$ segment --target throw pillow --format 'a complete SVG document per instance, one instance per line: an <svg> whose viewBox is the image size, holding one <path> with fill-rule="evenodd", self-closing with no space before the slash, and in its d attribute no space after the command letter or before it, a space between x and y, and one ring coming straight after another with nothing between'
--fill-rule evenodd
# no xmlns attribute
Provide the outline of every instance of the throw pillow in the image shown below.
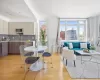
<svg viewBox="0 0 100 80"><path fill-rule="evenodd" d="M69 43L69 48L72 49L73 48L73 44L71 43Z"/></svg>
<svg viewBox="0 0 100 80"><path fill-rule="evenodd" d="M87 48L87 43L80 43L80 48Z"/></svg>
<svg viewBox="0 0 100 80"><path fill-rule="evenodd" d="M68 47L64 47L62 48L68 50Z"/></svg>

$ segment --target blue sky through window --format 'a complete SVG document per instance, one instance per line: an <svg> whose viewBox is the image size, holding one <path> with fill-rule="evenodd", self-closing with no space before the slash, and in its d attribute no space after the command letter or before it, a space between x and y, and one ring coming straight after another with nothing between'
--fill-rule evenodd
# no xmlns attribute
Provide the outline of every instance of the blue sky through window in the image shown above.
<svg viewBox="0 0 100 80"><path fill-rule="evenodd" d="M60 21L61 26L62 25L65 24L78 24L78 21Z"/></svg>
<svg viewBox="0 0 100 80"><path fill-rule="evenodd" d="M46 21L40 21L39 24L41 28L43 24L44 26L46 23Z"/></svg>
<svg viewBox="0 0 100 80"><path fill-rule="evenodd" d="M78 21L65 21L67 22L65 23L70 25L71 23L71 25L74 24L78 24Z"/></svg>

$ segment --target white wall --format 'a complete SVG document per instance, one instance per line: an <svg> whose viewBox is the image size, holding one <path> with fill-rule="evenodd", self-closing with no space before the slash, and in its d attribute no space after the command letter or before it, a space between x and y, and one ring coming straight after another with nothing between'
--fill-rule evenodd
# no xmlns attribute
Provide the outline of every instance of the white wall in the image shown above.
<svg viewBox="0 0 100 80"><path fill-rule="evenodd" d="M100 37L99 31L100 23L100 16L96 16L88 18L88 40L92 40L93 39L94 44L98 52L99 51L100 53L100 47L97 46L98 37Z"/></svg>
<svg viewBox="0 0 100 80"><path fill-rule="evenodd" d="M0 34L8 34L8 22L5 21L0 19Z"/></svg>
<svg viewBox="0 0 100 80"><path fill-rule="evenodd" d="M56 39L57 33L58 23L59 19L58 18L54 16L51 16L47 18L47 32L48 46L50 52L51 50L52 44L56 44Z"/></svg>
<svg viewBox="0 0 100 80"><path fill-rule="evenodd" d="M34 33L34 23L32 22L9 22L8 27L9 25L9 34L14 34L12 35L16 34L15 29L22 28L23 28L23 31L24 35L33 35Z"/></svg>

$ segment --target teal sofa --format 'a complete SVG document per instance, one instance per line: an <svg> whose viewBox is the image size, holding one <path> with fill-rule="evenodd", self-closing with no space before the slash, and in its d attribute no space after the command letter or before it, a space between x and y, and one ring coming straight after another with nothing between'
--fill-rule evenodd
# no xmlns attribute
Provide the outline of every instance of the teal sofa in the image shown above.
<svg viewBox="0 0 100 80"><path fill-rule="evenodd" d="M64 47L68 47L70 50L74 50L74 53L77 55L79 55L79 53L76 53L75 50L82 50L84 49L80 47L80 43L87 43L87 48L90 49L90 43L88 42L64 42L63 48ZM71 49L69 47L69 43L72 43L73 44L73 48Z"/></svg>

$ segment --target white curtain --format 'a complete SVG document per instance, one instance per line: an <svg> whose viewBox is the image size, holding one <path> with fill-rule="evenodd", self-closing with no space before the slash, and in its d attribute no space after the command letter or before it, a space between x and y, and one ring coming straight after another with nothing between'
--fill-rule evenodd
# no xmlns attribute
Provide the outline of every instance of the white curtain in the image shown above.
<svg viewBox="0 0 100 80"><path fill-rule="evenodd" d="M56 39L58 26L58 18L55 16L51 16L47 18L47 32L48 44L48 48L50 53L52 49L52 48L53 47L51 46L56 44Z"/></svg>
<svg viewBox="0 0 100 80"><path fill-rule="evenodd" d="M99 34L100 20L100 16L96 16L88 18L87 22L88 22L87 30L87 34L88 40L93 41L94 44L97 49L97 44L98 38L100 35Z"/></svg>
<svg viewBox="0 0 100 80"><path fill-rule="evenodd" d="M58 19L58 23L57 30L56 42L56 45L60 44L59 43L59 33L60 23L60 19Z"/></svg>

